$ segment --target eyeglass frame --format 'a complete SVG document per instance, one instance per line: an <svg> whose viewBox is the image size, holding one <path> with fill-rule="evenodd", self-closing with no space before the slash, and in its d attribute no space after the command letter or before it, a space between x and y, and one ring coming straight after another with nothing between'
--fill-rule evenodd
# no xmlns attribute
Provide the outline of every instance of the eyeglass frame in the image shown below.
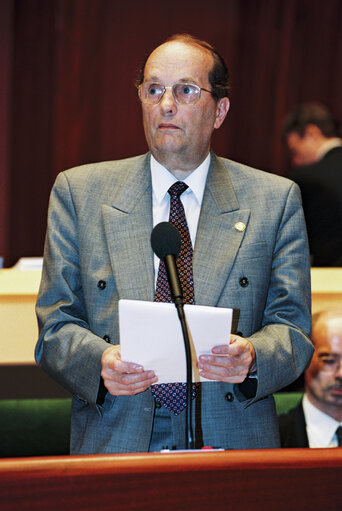
<svg viewBox="0 0 342 511"><path fill-rule="evenodd" d="M138 85L138 95L140 100L142 104L158 105L161 101L165 94L166 90L172 90L172 94L174 99L177 104L184 105L193 105L197 104L201 97L201 92L202 90L209 93L213 96L213 92L198 85L192 82L184 82L180 81L175 83L171 86L166 86L159 82L155 81L142 82L142 83ZM199 91L197 97L196 101L192 103L188 103L180 102L177 98L174 92L174 88L178 85L190 85ZM162 94L159 99L156 103L143 101L141 94L141 90L142 86L147 83L152 83L150 84L160 85L164 89Z"/></svg>

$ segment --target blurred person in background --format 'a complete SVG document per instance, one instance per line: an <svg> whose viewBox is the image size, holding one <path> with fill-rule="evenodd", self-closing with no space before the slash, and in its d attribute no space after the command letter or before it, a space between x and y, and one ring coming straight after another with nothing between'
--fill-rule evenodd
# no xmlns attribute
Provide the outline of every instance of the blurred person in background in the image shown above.
<svg viewBox="0 0 342 511"><path fill-rule="evenodd" d="M283 138L289 152L292 165L295 169L288 177L296 182L301 190L309 241L311 260L311 266L342 266L342 141L339 135L338 124L327 107L317 102L310 102L299 105L285 120L283 130Z"/></svg>

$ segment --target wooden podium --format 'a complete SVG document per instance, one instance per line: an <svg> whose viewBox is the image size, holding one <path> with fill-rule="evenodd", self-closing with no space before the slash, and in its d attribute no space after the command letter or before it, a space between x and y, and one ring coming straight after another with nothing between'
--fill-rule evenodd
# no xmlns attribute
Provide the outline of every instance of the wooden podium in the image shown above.
<svg viewBox="0 0 342 511"><path fill-rule="evenodd" d="M229 510L234 511L293 511L316 510L329 511L342 509L342 448L328 449L286 449L193 453L110 455L7 459L0 461L0 511L59 511L63 510L98 511L173 511L177 510L212 511Z"/></svg>

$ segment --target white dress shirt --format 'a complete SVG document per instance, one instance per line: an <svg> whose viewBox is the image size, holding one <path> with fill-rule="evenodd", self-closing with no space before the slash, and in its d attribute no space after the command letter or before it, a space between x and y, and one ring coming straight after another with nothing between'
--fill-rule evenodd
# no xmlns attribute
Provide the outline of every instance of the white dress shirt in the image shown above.
<svg viewBox="0 0 342 511"><path fill-rule="evenodd" d="M342 146L342 139L337 137L332 137L321 145L317 152L317 156L318 160L322 159L325 155L328 152L333 148Z"/></svg>
<svg viewBox="0 0 342 511"><path fill-rule="evenodd" d="M210 152L201 165L194 170L184 181L190 187L182 193L181 198L185 213L189 229L192 245L194 248L202 201L211 159ZM170 201L170 196L167 191L178 180L151 155L152 196L153 218L153 226L163 221L169 221ZM155 284L156 286L159 264L159 259L155 254L154 257ZM252 378L258 378L257 372L248 374Z"/></svg>
<svg viewBox="0 0 342 511"><path fill-rule="evenodd" d="M181 198L185 213L189 229L192 245L194 248L200 212L208 172L211 158L209 153L205 160L183 181L190 187L182 193ZM161 222L169 220L170 202L170 196L167 189L179 180L164 167L151 155L152 198L153 216L153 227ZM159 259L155 254L154 258L155 280L156 280L159 264Z"/></svg>
<svg viewBox="0 0 342 511"><path fill-rule="evenodd" d="M338 441L335 433L337 428L341 424L333 418L315 407L309 400L306 393L303 398L303 409L306 423L306 427L309 445L310 448L323 448L338 447Z"/></svg>

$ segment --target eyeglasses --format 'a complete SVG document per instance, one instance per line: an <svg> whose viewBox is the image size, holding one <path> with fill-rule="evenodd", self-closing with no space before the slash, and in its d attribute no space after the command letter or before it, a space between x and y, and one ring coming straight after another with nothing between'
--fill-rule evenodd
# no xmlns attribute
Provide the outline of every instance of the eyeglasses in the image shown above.
<svg viewBox="0 0 342 511"><path fill-rule="evenodd" d="M340 357L336 355L321 355L320 357L319 355L319 360L322 372L327 373L334 374L338 370L340 365L342 362L342 357Z"/></svg>
<svg viewBox="0 0 342 511"><path fill-rule="evenodd" d="M201 96L201 90L210 93L212 92L193 83L187 83L183 82L177 83L171 86L165 86L162 84L155 82L145 82L138 86L138 94L142 103L154 105L159 103L164 95L166 90L172 90L173 97L178 104L193 104L197 103Z"/></svg>

